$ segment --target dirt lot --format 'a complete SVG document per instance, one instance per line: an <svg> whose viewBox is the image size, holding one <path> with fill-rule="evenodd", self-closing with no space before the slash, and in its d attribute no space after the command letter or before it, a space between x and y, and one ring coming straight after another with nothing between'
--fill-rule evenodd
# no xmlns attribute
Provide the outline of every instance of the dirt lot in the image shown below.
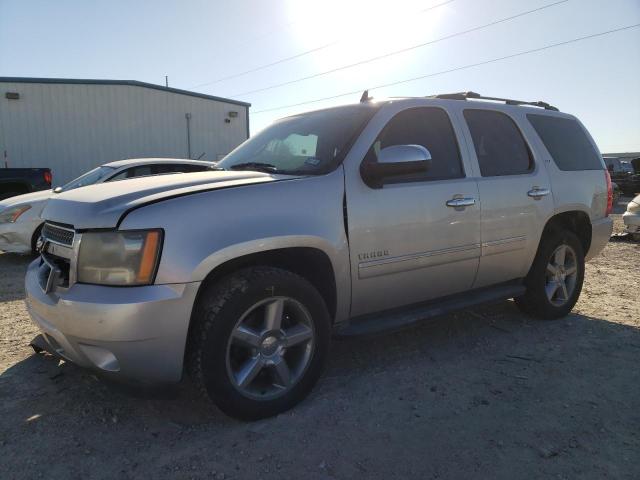
<svg viewBox="0 0 640 480"><path fill-rule="evenodd" d="M600 257L588 265L584 290L574 314L555 322L537 322L521 316L510 301L448 316L415 328L379 337L334 341L330 367L313 394L296 409L279 417L251 424L233 421L200 399L187 382L169 391L132 391L106 384L92 374L48 356L35 355L27 344L36 333L24 309L22 278L30 258L0 254L0 478L163 478L422 478L640 478L640 306L639 287L640 244L611 242Z"/></svg>

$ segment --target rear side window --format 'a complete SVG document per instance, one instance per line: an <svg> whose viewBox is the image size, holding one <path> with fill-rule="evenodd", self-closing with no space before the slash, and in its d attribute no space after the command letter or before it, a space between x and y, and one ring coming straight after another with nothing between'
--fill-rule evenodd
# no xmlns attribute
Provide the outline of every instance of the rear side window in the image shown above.
<svg viewBox="0 0 640 480"><path fill-rule="evenodd" d="M177 172L186 172L184 173L193 172L199 172L211 169L212 168L208 165L204 165L184 164L177 164L175 170Z"/></svg>
<svg viewBox="0 0 640 480"><path fill-rule="evenodd" d="M565 171L590 170L599 170L603 168L599 156L591 143L584 130L576 120L542 115L529 114L527 117L547 149L559 169Z"/></svg>
<svg viewBox="0 0 640 480"><path fill-rule="evenodd" d="M173 173L180 170L177 170L175 165L173 164L159 164L153 166L152 171L154 175L159 174L164 174Z"/></svg>
<svg viewBox="0 0 640 480"><path fill-rule="evenodd" d="M486 177L525 174L532 171L534 165L531 153L521 133L513 120L505 114L498 111L469 109L463 112L472 137L482 176Z"/></svg>
<svg viewBox="0 0 640 480"><path fill-rule="evenodd" d="M386 183L399 183L413 181L436 180L459 178L464 176L456 137L447 113L440 108L426 107L408 109L399 113L390 120L378 137L365 157L365 162L376 162L379 152L385 147L400 145L421 145L428 149L431 154L432 160L431 168L426 173L397 177Z"/></svg>
<svg viewBox="0 0 640 480"><path fill-rule="evenodd" d="M182 164L163 164L161 165L156 165L154 172L155 174L162 173L181 173L198 172L203 171L209 168L209 165Z"/></svg>
<svg viewBox="0 0 640 480"><path fill-rule="evenodd" d="M145 165L136 167L133 168L128 170L127 173L127 178L131 178L143 176L147 176L152 175L152 166L150 165Z"/></svg>
<svg viewBox="0 0 640 480"><path fill-rule="evenodd" d="M129 168L110 178L106 181L118 181L126 179L131 178L142 176L147 176L152 174L152 167L148 165L133 167Z"/></svg>

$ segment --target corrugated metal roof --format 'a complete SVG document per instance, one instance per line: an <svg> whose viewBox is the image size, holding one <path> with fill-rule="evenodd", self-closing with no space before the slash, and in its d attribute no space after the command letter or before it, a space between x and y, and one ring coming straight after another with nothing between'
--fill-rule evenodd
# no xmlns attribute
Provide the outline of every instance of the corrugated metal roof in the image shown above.
<svg viewBox="0 0 640 480"><path fill-rule="evenodd" d="M186 90L178 89L170 87L133 80L90 79L76 79L54 78L20 77L0 77L0 83L32 83L55 84L80 84L125 85L154 89L171 93L179 94L238 105L248 107L252 104L237 100L214 96Z"/></svg>

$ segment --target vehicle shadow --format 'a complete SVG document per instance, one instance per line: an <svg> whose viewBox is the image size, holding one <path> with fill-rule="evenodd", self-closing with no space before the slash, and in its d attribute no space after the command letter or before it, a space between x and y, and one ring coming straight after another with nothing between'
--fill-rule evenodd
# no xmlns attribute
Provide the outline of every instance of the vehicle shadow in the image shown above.
<svg viewBox="0 0 640 480"><path fill-rule="evenodd" d="M334 476L358 475L357 457L380 473L405 478L434 474L446 467L450 478L463 478L476 471L480 477L515 478L514 471L539 472L540 461L555 459L543 472L596 478L632 467L638 445L640 382L640 332L638 328L577 314L552 322L533 321L521 315L510 301L438 318L406 330L374 336L334 340L328 371L308 399L288 413L259 422L243 423L229 419L198 394L188 380L173 388L144 389L115 384L49 355L33 354L0 373L0 444L11 442L11 463L19 464L31 447L34 432L48 444L36 447L55 457L74 445L93 454L74 461L106 467L115 455L142 463L143 458L163 459L153 468L179 468L197 453L216 445L224 458L200 456L198 461L224 469L231 465L261 469L264 456L274 448L294 450L303 444L311 452L318 448L323 456L319 459L310 453L300 453L300 462L331 462ZM347 460L330 446L339 438L342 448L353 449L354 460ZM255 455L242 455L229 445L251 444ZM469 455L451 462L451 451L463 451ZM139 445L141 451L127 453L123 445ZM419 453L429 451L429 462ZM395 463L395 474L387 468Z"/></svg>
<svg viewBox="0 0 640 480"><path fill-rule="evenodd" d="M24 255L0 252L0 303L24 299L24 286L23 281L27 266L37 257L30 255ZM20 281L16 282L17 277Z"/></svg>
<svg viewBox="0 0 640 480"><path fill-rule="evenodd" d="M370 375L376 376L387 373L393 376L396 368L415 368L422 371L435 365L447 366L450 361L456 366L465 361L471 362L454 377L469 379L503 357L516 356L531 358L531 365L557 361L558 354L548 343L560 344L563 356L578 348L588 348L594 344L616 337L624 338L626 343L619 345L618 352L609 352L599 349L593 352L609 359L622 351L624 345L629 345L628 352L640 357L640 329L574 313L558 321L544 322L532 320L519 313L510 300L502 303L435 318L417 326L398 331L352 338L334 338L330 363L325 375L316 391L316 395L325 396L337 391L341 382L351 383L359 377ZM109 402L126 402L133 406L139 399L181 403L193 395L198 396L187 380L177 386L147 387L119 383L46 354L34 354L6 370L0 377L0 382L5 385L29 379L28 388L51 390L64 402L67 395L85 394L92 398L96 393L100 399ZM597 362L596 358L568 358L562 361L565 367L579 367L582 361ZM205 401L206 408L196 414L197 422L203 421L202 413L215 413ZM188 412L184 418L187 422L193 412ZM562 346L568 339L571 344ZM491 362L483 366L482 361ZM567 330L571 332L569 340Z"/></svg>

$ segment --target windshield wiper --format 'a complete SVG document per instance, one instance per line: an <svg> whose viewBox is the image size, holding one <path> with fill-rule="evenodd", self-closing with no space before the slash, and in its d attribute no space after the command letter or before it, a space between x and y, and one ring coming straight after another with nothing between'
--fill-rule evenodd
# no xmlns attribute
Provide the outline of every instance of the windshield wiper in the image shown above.
<svg viewBox="0 0 640 480"><path fill-rule="evenodd" d="M269 173L274 173L278 171L278 168L274 165L268 163L256 162L247 162L243 163L239 163L228 168L231 170L252 170Z"/></svg>

